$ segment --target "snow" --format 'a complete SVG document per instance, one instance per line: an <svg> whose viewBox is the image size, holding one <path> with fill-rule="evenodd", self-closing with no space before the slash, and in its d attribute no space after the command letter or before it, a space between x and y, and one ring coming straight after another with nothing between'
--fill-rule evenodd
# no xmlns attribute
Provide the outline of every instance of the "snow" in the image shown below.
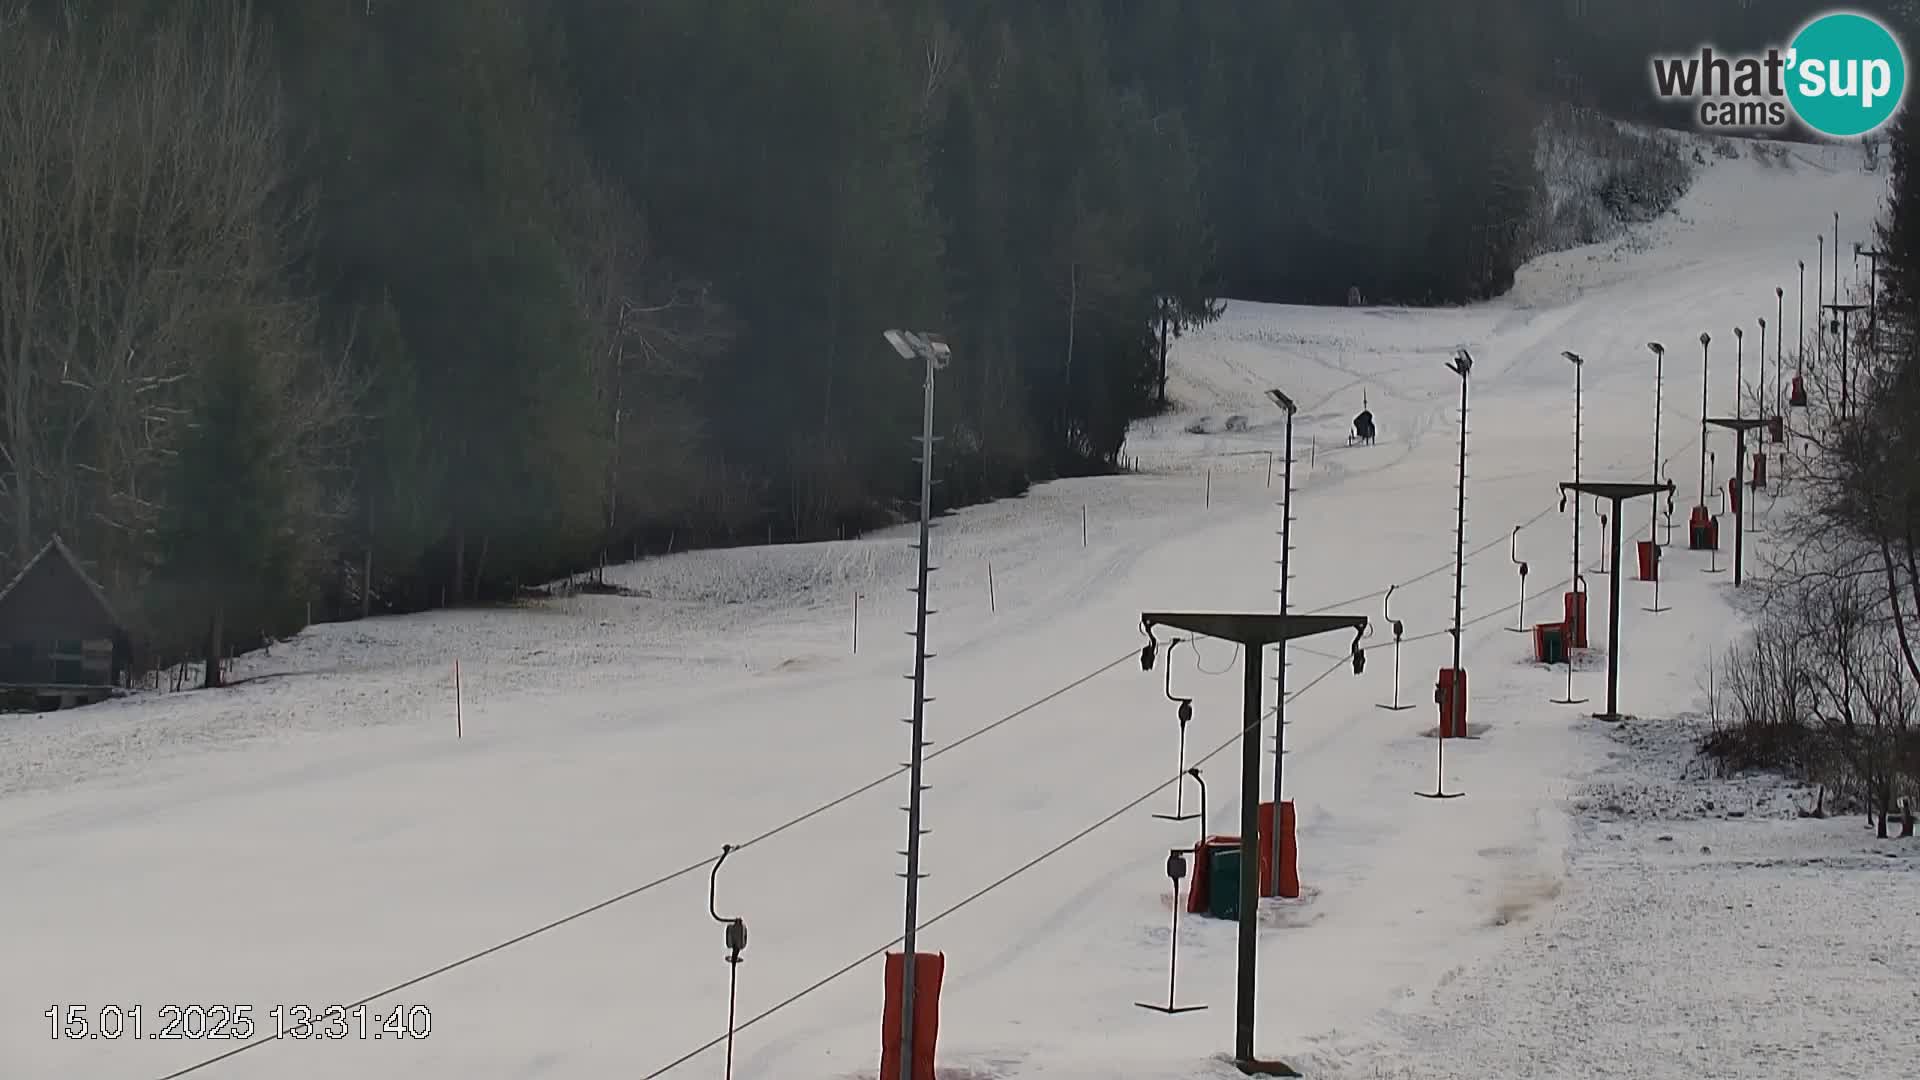
<svg viewBox="0 0 1920 1080"><path fill-rule="evenodd" d="M1642 718L1611 727L1560 705L1567 672L1530 663L1508 534L1529 564L1527 622L1557 609L1572 557L1556 485L1571 473L1572 349L1585 355L1585 477L1642 480L1649 473L1654 339L1669 345L1664 436L1684 515L1695 483L1697 334L1712 331L1714 401L1734 391L1730 327L1767 315L1838 209L1842 244L1863 238L1885 184L1848 148L1798 148L1789 165L1713 158L1674 213L1615 242L1537 259L1501 301L1447 310L1309 309L1242 303L1175 345L1172 412L1135 429L1136 475L1063 482L944 518L935 534L925 849L922 948L947 954L939 1044L944 1077L1145 1080L1231 1075L1234 927L1182 918L1179 997L1211 1008L1171 1019L1134 1007L1166 993L1169 847L1191 843L1200 823L1168 823L1177 728L1161 680L1134 664L1143 609L1273 607L1283 420L1262 393L1277 384L1298 402L1293 606L1375 616L1366 673L1350 674L1344 633L1293 646L1285 780L1298 809L1303 897L1263 910L1258 1049L1316 1076L1752 1076L1789 1064L1857 1076L1893 1075L1917 1050L1910 1016L1920 898L1914 842L1874 842L1858 820L1805 821L1771 781L1683 778L1704 665L1742 626L1727 578L1672 550L1657 616L1646 584L1623 581L1622 710ZM42 1011L59 1004L178 1005L249 1005L264 1032L274 1005L350 1003L439 971L371 1002L431 1009L429 1038L266 1043L192 1076L491 1078L646 1076L724 1031L729 975L702 862L739 843L718 876L718 909L750 923L738 1015L757 1017L898 936L905 780L898 776L781 831L771 829L893 772L907 753L913 529L853 541L670 555L612 572L633 594L320 626L239 665L243 684L215 693L143 694L77 712L0 719L0 841L10 869L0 901L0 1077L157 1079L239 1046L238 1041L54 1041ZM733 1073L743 1079L871 1076L877 1068L882 982L875 958L740 1032ZM1436 783L1432 672L1449 663L1458 379L1442 365L1461 345L1473 350L1464 651L1475 739L1445 744L1446 803L1414 798ZM1210 832L1235 831L1240 669L1232 646L1205 642L1169 653L1174 693L1194 699L1188 761L1208 755ZM1392 616L1406 621L1398 714L1381 599L1393 584ZM1363 389L1381 427L1377 447L1343 445ZM616 897L623 899L447 971L449 964ZM1596 645L1603 644L1609 579L1589 573ZM1605 693L1592 655L1573 674L1579 697ZM1598 562L1597 518L1582 508L1583 565ZM718 1048L666 1075L719 1075ZM1629 509L1627 539L1645 536L1646 503Z"/></svg>

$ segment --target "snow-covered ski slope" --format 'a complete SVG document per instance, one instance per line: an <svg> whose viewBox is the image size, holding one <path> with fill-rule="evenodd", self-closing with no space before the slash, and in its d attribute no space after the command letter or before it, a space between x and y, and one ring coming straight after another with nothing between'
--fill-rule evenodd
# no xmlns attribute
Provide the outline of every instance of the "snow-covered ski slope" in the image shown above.
<svg viewBox="0 0 1920 1080"><path fill-rule="evenodd" d="M1167 823L1175 758L1174 708L1135 662L1143 609L1273 607L1281 418L1262 391L1277 386L1298 400L1294 606L1374 616L1366 673L1348 670L1342 634L1293 647L1286 782L1299 810L1302 898L1263 911L1259 1049L1323 1077L1760 1076L1784 1063L1872 1077L1917 1059L1912 1023L1867 1012L1872 994L1912 988L1918 930L1867 911L1920 911L1911 857L1858 856L1855 832L1760 818L1669 826L1632 818L1689 800L1665 782L1707 658L1739 629L1727 578L1672 550L1660 616L1643 613L1651 587L1625 581L1622 702L1640 746L1560 705L1566 674L1529 663L1508 536L1530 564L1528 623L1557 611L1572 553L1556 485L1571 473L1573 373L1561 350L1584 354L1586 477L1640 480L1650 472L1655 339L1668 346L1665 438L1682 525L1697 479L1700 331L1713 333L1712 400L1732 408L1735 324L1747 328L1748 379L1780 285L1795 326L1796 268L1840 211L1842 245L1865 239L1885 184L1848 149L1795 149L1791 166L1715 160L1680 207L1633 242L1539 259L1506 299L1453 310L1309 309L1237 303L1173 354L1175 414L1140 425L1130 443L1140 474L1057 484L943 520L935 535L929 722L922 948L947 954L939 1058L951 1077L1148 1080L1236 1074L1218 1058L1232 1043L1232 925L1182 919L1180 997L1212 1008L1169 1020L1134 1006L1166 993L1169 847L1193 842L1199 823ZM900 934L904 776L797 821L906 760L912 529L842 543L672 555L617 570L638 597L582 596L523 611L450 613L322 626L241 665L243 684L222 692L141 696L78 712L0 719L0 1078L155 1080L241 1046L239 1040L53 1040L44 1011L65 1005L141 1007L152 1035L166 1006L250 1006L257 1034L272 1033L274 1008L349 1004L618 896L617 902L371 1002L369 1016L424 1005L433 1023L424 1040L283 1041L251 1048L191 1076L440 1080L644 1078L724 1031L729 977L703 862L739 843L718 877L718 909L750 923L738 1005L742 1020L803 995L739 1033L735 1076L776 1080L870 1076L877 1070L883 978L877 958L808 991ZM1444 804L1414 797L1435 785L1433 674L1448 661L1458 380L1443 364L1460 345L1473 350L1464 649L1476 739L1447 745ZM1204 642L1172 652L1174 693L1194 698L1190 761L1235 740L1241 679L1232 647ZM1236 750L1209 758L1211 832L1237 829ZM1392 614L1407 626L1398 714L1381 595L1395 583ZM1381 427L1376 447L1342 445L1364 390ZM1577 697L1602 696L1599 653L1574 678ZM717 1047L665 1075L720 1076ZM1606 624L1606 578L1589 574L1596 636ZM1587 507L1581 559L1599 562L1598 520ZM459 661L464 701L456 740L451 667ZM1645 537L1649 507L1629 511L1629 538ZM1809 871L1801 848L1834 857Z"/></svg>

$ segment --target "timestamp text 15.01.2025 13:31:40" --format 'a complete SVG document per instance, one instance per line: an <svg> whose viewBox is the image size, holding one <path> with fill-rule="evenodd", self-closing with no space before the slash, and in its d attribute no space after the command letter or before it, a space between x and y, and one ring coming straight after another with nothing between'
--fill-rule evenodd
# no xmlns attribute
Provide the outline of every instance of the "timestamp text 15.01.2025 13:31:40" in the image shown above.
<svg viewBox="0 0 1920 1080"><path fill-rule="evenodd" d="M69 1004L51 1006L43 1012L53 1040L83 1041L133 1039L180 1041L246 1041L260 1037L297 1040L402 1040L427 1038L432 1032L432 1009L423 1005L399 1005L386 1009L338 1006L282 1005L278 1006L174 1004L156 1006L107 1004L95 1006Z"/></svg>

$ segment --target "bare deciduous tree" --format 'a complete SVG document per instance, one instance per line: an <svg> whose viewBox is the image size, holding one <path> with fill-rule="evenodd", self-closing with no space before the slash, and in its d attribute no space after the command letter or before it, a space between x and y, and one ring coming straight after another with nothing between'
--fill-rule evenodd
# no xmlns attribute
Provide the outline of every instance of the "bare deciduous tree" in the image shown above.
<svg viewBox="0 0 1920 1080"><path fill-rule="evenodd" d="M306 203L289 184L279 97L248 5L200 2L177 5L156 21L121 11L47 20L15 7L0 38L0 462L6 467L0 507L8 520L11 555L24 559L55 529L82 544L116 587L128 588L146 563L162 473L181 430L192 421L189 393L202 347L200 332L210 311L251 310L266 355L284 357L289 374L277 384L300 397L287 438L310 458L337 442L347 388L341 369L314 355L311 306L286 295L290 264L305 237Z"/></svg>

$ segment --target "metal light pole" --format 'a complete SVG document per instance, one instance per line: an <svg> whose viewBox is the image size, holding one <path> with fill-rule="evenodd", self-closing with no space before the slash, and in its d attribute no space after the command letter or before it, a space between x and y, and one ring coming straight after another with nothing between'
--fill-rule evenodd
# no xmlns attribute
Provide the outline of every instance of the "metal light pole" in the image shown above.
<svg viewBox="0 0 1920 1080"><path fill-rule="evenodd" d="M902 358L924 360L923 416L919 459L921 468L920 519L918 538L917 607L915 628L914 693L911 723L908 815L902 969L901 1073L911 1073L913 1063L915 972L921 837L927 832L922 827L922 809L924 749L924 711L926 702L926 632L928 605L929 555L931 504L935 372L948 365L952 352L942 336L890 329L882 335Z"/></svg>
<svg viewBox="0 0 1920 1080"><path fill-rule="evenodd" d="M1570 351L1563 351L1561 355L1575 366L1575 383L1574 471L1576 483L1580 480L1582 457L1582 370L1585 362L1580 355ZM1573 520L1572 543L1572 571L1576 579L1580 573L1580 515L1576 512Z"/></svg>
<svg viewBox="0 0 1920 1080"><path fill-rule="evenodd" d="M1450 728L1463 734L1466 697L1461 667L1463 594L1465 494L1470 373L1473 363L1470 353L1462 347L1446 366L1461 379L1460 432L1457 503L1453 622L1449 632L1452 639L1451 667L1448 676L1448 701L1443 709L1436 735L1436 789L1429 797L1439 799L1457 798L1465 793L1445 793L1443 779L1444 746Z"/></svg>
<svg viewBox="0 0 1920 1080"><path fill-rule="evenodd" d="M1279 614L1284 618L1289 611L1291 499L1292 492L1291 473L1293 461L1293 424L1297 407L1294 401L1278 389L1269 389L1268 395L1285 413L1286 454L1283 470L1282 526L1280 533L1281 549L1278 594ZM1278 891L1282 839L1278 821L1283 798L1283 759L1285 751L1287 648L1286 639L1277 642L1276 676L1276 732L1273 774L1273 798L1275 825L1271 839L1271 854L1276 895Z"/></svg>
<svg viewBox="0 0 1920 1080"><path fill-rule="evenodd" d="M1464 552L1464 519L1468 416L1468 398L1469 376L1473 361L1469 352L1463 348L1457 351L1455 359L1447 365L1461 379L1461 437L1458 461L1458 489L1456 527L1456 554L1453 627L1450 632L1452 639L1452 665L1455 671L1459 671L1461 658L1462 606Z"/></svg>
<svg viewBox="0 0 1920 1080"><path fill-rule="evenodd" d="M1701 414L1701 445L1699 483L1699 506L1702 510L1706 509L1708 434L1707 422L1708 412L1708 386L1710 333L1702 332L1699 338L1703 352L1702 397Z"/></svg>
<svg viewBox="0 0 1920 1080"><path fill-rule="evenodd" d="M1784 417L1784 400L1785 394L1783 378L1784 362L1784 289L1777 286L1775 290L1777 302L1775 342L1776 340L1776 375L1773 416Z"/></svg>
<svg viewBox="0 0 1920 1080"><path fill-rule="evenodd" d="M1654 414L1653 469L1651 480L1656 484L1660 482L1660 456L1663 391L1664 346L1658 342L1649 342L1646 347L1656 356L1656 401ZM1656 501L1650 514L1649 541L1657 542L1657 528L1658 506Z"/></svg>
<svg viewBox="0 0 1920 1080"><path fill-rule="evenodd" d="M1756 400L1758 404L1758 413L1763 416L1767 414L1765 402L1765 367L1764 363L1768 326L1768 321L1763 317L1758 317L1757 322L1760 328L1760 341L1757 358Z"/></svg>
<svg viewBox="0 0 1920 1080"><path fill-rule="evenodd" d="M1582 455L1582 373L1585 359L1572 351L1563 351L1562 356L1574 365L1576 387L1574 441L1574 473L1577 483L1581 475ZM1573 515L1573 549L1570 582L1578 603L1585 604L1586 592L1581 587L1583 580L1580 558L1580 508L1576 497ZM1567 690L1565 699L1557 699L1557 704L1582 704L1585 699L1573 699L1572 694L1574 663L1573 620L1568 618L1565 647L1567 666ZM1585 610L1579 611L1581 627L1586 625Z"/></svg>
<svg viewBox="0 0 1920 1080"><path fill-rule="evenodd" d="M1744 384L1744 335L1743 328L1736 326L1733 330L1736 340L1737 361L1736 380L1736 416L1741 415L1743 406L1742 399Z"/></svg>

